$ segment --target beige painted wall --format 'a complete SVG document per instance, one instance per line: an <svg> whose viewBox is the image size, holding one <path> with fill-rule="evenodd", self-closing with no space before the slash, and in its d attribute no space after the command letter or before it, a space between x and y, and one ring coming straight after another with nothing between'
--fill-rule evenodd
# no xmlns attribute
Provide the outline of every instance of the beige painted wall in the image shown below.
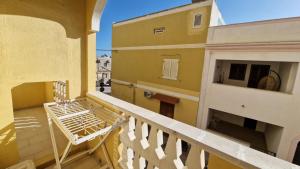
<svg viewBox="0 0 300 169"><path fill-rule="evenodd" d="M265 136L267 148L269 151L276 152L278 151L278 149L280 142L283 130L283 128L277 126L271 125L267 125L266 127Z"/></svg>
<svg viewBox="0 0 300 169"><path fill-rule="evenodd" d="M209 44L220 43L218 44L227 43L237 43L260 42L274 42L299 41L300 38L299 35L300 17L296 17L294 18L280 19L268 21L253 22L247 23L228 25L214 27L210 29L209 34L207 39Z"/></svg>
<svg viewBox="0 0 300 169"><path fill-rule="evenodd" d="M286 160L290 160L295 148L290 148L295 138L299 137L300 129L298 119L300 119L299 109L300 93L299 82L300 84L300 71L298 68L294 69L293 87L289 93L284 93L260 90L212 83L216 60L220 59L229 60L259 61L280 62L290 62L300 64L299 56L300 52L291 48L282 46L275 47L274 44L281 41L293 41L295 43L300 41L299 27L300 23L300 18L292 18L286 19L243 24L215 27L210 30L208 43L217 45L221 45L223 49L212 48L206 52L205 61L206 67L204 71L207 75L201 80L205 83L202 87L201 93L203 93L205 99L200 104L200 110L198 116L202 121L198 121L198 125L202 128L206 127L208 109L212 108L237 115L254 119L264 122L284 127L281 139L276 136L269 133L274 140L272 140L271 149L275 150L273 145L278 145L277 156ZM252 42L259 42L269 44L269 47L264 49L249 48L246 46L238 49L230 48L230 45L227 46L223 44L236 43L242 46Z"/></svg>

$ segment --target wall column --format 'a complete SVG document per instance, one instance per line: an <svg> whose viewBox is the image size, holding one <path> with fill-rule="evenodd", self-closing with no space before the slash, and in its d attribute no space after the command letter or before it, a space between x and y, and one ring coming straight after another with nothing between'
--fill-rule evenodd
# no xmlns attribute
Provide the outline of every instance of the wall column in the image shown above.
<svg viewBox="0 0 300 169"><path fill-rule="evenodd" d="M13 107L12 102L11 93L11 89L8 85L0 84L0 168L6 168L18 162L19 160L19 156L18 149L16 141L16 133L14 123Z"/></svg>

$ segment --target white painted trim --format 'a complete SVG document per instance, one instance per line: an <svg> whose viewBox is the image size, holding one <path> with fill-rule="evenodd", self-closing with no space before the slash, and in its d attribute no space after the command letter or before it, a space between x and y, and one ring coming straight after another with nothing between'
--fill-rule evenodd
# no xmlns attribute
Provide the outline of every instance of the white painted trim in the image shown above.
<svg viewBox="0 0 300 169"><path fill-rule="evenodd" d="M189 100L197 102L199 101L199 97L194 96L181 93L176 92L163 89L161 89L145 85L139 84L137 84L136 87L142 89L148 90L154 92L164 94L166 95L175 97Z"/></svg>
<svg viewBox="0 0 300 169"><path fill-rule="evenodd" d="M129 82L116 79L111 79L112 82L123 85L132 86L136 86L134 85L136 84L132 83Z"/></svg>
<svg viewBox="0 0 300 169"><path fill-rule="evenodd" d="M149 50L166 49L179 49L196 48L205 48L205 43L196 43L194 44L185 44L169 45L165 45L149 46L141 46L125 47L113 47L112 50L126 51L127 50Z"/></svg>
<svg viewBox="0 0 300 169"><path fill-rule="evenodd" d="M103 12L104 9L106 4L106 0L97 0L97 2L96 2L92 16L91 23L91 31L96 32L98 32L100 29L100 23Z"/></svg>
<svg viewBox="0 0 300 169"><path fill-rule="evenodd" d="M172 9L164 11L159 12L157 13L151 14L136 18L129 20L123 21L113 24L113 27L119 26L131 23L134 23L140 21L146 20L163 16L172 14L186 11L190 10L207 6L212 5L213 0L209 0L204 2L195 3L188 5Z"/></svg>
<svg viewBox="0 0 300 169"><path fill-rule="evenodd" d="M198 109L197 118L197 122L196 126L199 128L206 129L206 125L207 118L204 120L203 116L206 111L205 108L205 100L208 83L209 67L211 59L210 56L210 52L208 51L206 51L205 54L203 67L202 78L200 86L200 99ZM205 125L203 125L204 123Z"/></svg>
<svg viewBox="0 0 300 169"><path fill-rule="evenodd" d="M142 89L147 90L153 92L164 94L166 95L175 97L189 100L197 102L199 102L199 97L194 96L181 93L168 90L162 89L157 88L146 85L130 83L130 82L114 79L112 79L112 82L123 85L131 86Z"/></svg>

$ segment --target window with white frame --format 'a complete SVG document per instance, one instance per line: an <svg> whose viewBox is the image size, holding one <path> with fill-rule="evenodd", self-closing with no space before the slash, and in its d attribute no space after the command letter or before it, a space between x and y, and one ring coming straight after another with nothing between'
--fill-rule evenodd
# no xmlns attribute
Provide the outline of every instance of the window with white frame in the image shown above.
<svg viewBox="0 0 300 169"><path fill-rule="evenodd" d="M194 15L193 28L199 28L201 26L202 20L202 14L196 14Z"/></svg>
<svg viewBox="0 0 300 169"><path fill-rule="evenodd" d="M177 80L178 78L178 71L179 63L179 59L164 59L163 62L162 74L162 78L167 79L173 80Z"/></svg>

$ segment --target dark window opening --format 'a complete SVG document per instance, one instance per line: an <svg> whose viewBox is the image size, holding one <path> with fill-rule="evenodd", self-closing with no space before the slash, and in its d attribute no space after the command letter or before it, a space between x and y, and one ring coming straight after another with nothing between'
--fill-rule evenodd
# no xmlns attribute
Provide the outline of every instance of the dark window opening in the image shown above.
<svg viewBox="0 0 300 169"><path fill-rule="evenodd" d="M164 102L161 101L160 104L160 114L161 114L167 117L172 118L174 117L174 113L175 105L173 104L168 103Z"/></svg>
<svg viewBox="0 0 300 169"><path fill-rule="evenodd" d="M270 69L270 65L257 65L253 64L251 67L249 79L248 83L248 87L253 88L257 88L258 86L259 81L264 77L268 75L269 75Z"/></svg>
<svg viewBox="0 0 300 169"><path fill-rule="evenodd" d="M194 23L194 27L199 27L201 24L202 19L202 15L201 14L197 14L196 16L195 14Z"/></svg>
<svg viewBox="0 0 300 169"><path fill-rule="evenodd" d="M247 64L231 64L230 68L229 79L236 80L245 80L245 76L247 67Z"/></svg>
<svg viewBox="0 0 300 169"><path fill-rule="evenodd" d="M296 150L294 155L293 162L295 164L300 166L300 142L298 142Z"/></svg>
<svg viewBox="0 0 300 169"><path fill-rule="evenodd" d="M256 129L257 121L258 120L248 119L250 118L245 118L244 123L244 127L250 129L255 130Z"/></svg>

